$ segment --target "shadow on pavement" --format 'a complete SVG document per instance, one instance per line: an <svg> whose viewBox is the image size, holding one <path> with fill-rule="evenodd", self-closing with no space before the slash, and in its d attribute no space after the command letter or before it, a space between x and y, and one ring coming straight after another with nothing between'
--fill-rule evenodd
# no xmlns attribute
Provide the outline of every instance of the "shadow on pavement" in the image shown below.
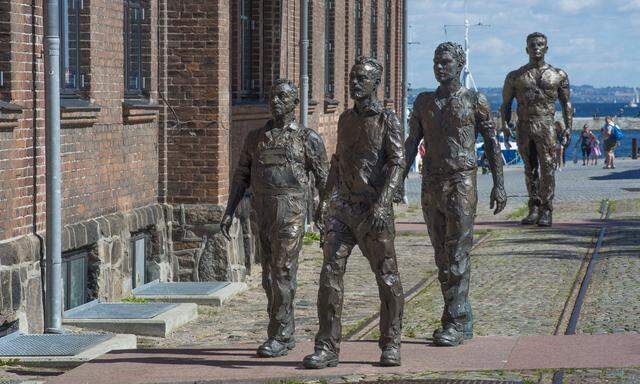
<svg viewBox="0 0 640 384"><path fill-rule="evenodd" d="M605 175L599 176L593 176L589 178L592 180L621 180L640 179L640 169L633 169L620 172L616 172Z"/></svg>

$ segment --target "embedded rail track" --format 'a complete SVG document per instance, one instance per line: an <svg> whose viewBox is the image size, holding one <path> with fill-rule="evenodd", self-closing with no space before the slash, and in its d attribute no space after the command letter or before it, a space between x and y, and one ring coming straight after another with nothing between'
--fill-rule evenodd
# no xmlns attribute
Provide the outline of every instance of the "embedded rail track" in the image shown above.
<svg viewBox="0 0 640 384"><path fill-rule="evenodd" d="M368 317L357 327L344 336L344 339L352 341L357 340L362 340L379 325L380 317L380 313L378 312ZM421 280L408 290L404 294L405 303L412 301L418 294L435 282L437 281L437 270ZM490 233L485 233L476 242L475 240L472 247L472 251L476 249L480 246L490 237Z"/></svg>
<svg viewBox="0 0 640 384"><path fill-rule="evenodd" d="M554 334L574 335L575 333L580 314L591 280L592 275L599 258L599 253L605 238L608 223L610 220L612 212L612 207L608 201L602 200L600 207L600 219L602 223L600 227L596 229L592 239L591 246L587 252L580 269L574 281L572 290L565 304L564 308L558 321ZM564 370L558 370L554 372L552 379L552 384L562 384L564 380ZM564 332L561 331L564 327Z"/></svg>

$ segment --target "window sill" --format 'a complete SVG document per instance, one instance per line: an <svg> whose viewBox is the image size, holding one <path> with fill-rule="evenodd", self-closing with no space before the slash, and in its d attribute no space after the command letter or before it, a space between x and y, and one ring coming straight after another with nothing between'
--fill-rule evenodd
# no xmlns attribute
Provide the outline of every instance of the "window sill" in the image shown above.
<svg viewBox="0 0 640 384"><path fill-rule="evenodd" d="M390 109L394 109L395 105L395 101L394 99L386 98L388 99L384 99L384 107Z"/></svg>
<svg viewBox="0 0 640 384"><path fill-rule="evenodd" d="M317 107L319 104L319 102L315 100L309 100L308 103L308 114L310 115L314 113L317 109Z"/></svg>
<svg viewBox="0 0 640 384"><path fill-rule="evenodd" d="M97 121L97 116L101 109L101 107L90 103L89 101L82 99L61 98L60 102L61 108L61 127L93 126Z"/></svg>
<svg viewBox="0 0 640 384"><path fill-rule="evenodd" d="M19 119L23 111L23 108L17 105L7 102L0 100L0 130L5 129L15 129L18 125Z"/></svg>
<svg viewBox="0 0 640 384"><path fill-rule="evenodd" d="M146 99L127 99L122 103L123 119L125 124L139 124L152 122L158 119L158 112L161 108L161 105Z"/></svg>
<svg viewBox="0 0 640 384"><path fill-rule="evenodd" d="M325 99L324 102L324 112L327 113L333 113L338 109L339 105L339 101L335 99Z"/></svg>

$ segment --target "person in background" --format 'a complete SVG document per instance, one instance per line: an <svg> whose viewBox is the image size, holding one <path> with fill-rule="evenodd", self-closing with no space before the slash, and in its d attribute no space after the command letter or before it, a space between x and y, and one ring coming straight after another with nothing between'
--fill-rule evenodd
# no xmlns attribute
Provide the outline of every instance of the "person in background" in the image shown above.
<svg viewBox="0 0 640 384"><path fill-rule="evenodd" d="M597 139L596 135L591 132L590 137L590 152L591 164L593 165L597 165L599 156L601 155L600 145L600 141Z"/></svg>
<svg viewBox="0 0 640 384"><path fill-rule="evenodd" d="M605 165L602 169L615 169L615 149L618 145L622 135L620 128L616 125L613 116L607 116L605 120L606 122L601 131L605 156Z"/></svg>
<svg viewBox="0 0 640 384"><path fill-rule="evenodd" d="M579 144L582 152L582 156L583 166L587 165L589 159L591 147L590 146L590 135L592 135L587 124L584 124L582 131L576 144L576 148Z"/></svg>
<svg viewBox="0 0 640 384"><path fill-rule="evenodd" d="M566 137L562 123L559 121L555 121L555 128L556 140L555 152L556 150L555 169L561 172L563 165L563 161L564 145L566 142Z"/></svg>

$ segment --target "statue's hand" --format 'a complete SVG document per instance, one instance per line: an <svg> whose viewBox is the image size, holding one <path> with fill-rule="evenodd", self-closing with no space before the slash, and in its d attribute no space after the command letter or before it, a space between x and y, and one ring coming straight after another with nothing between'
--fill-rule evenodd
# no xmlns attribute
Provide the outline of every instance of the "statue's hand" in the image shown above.
<svg viewBox="0 0 640 384"><path fill-rule="evenodd" d="M314 222L317 229L320 235L320 248L322 248L324 244L325 228L325 224L324 219L326 215L328 205L326 201L321 201L318 206L314 215Z"/></svg>
<svg viewBox="0 0 640 384"><path fill-rule="evenodd" d="M490 208L493 209L495 205L494 215L499 213L505 208L507 200L507 196L503 186L494 186L491 192L490 199Z"/></svg>
<svg viewBox="0 0 640 384"><path fill-rule="evenodd" d="M229 233L232 224L233 218L230 214L225 214L222 219L220 225L223 236L229 241L231 241L231 237Z"/></svg>
<svg viewBox="0 0 640 384"><path fill-rule="evenodd" d="M371 224L372 222L372 227L375 231L382 232L386 226L388 219L389 221L388 212L386 208L377 204L373 208L372 213Z"/></svg>
<svg viewBox="0 0 640 384"><path fill-rule="evenodd" d="M510 149L511 149L511 142L510 144L511 133L510 129L507 127L508 128L503 128L503 131L505 148Z"/></svg>

